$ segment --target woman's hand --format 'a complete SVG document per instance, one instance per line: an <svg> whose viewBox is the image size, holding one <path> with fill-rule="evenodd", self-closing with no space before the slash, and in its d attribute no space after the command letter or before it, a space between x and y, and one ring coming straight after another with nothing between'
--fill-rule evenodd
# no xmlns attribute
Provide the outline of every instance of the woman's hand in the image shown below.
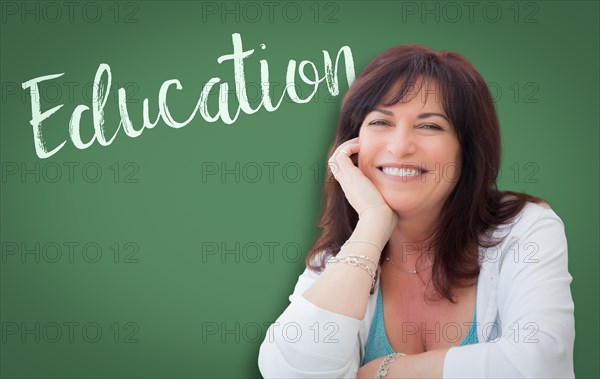
<svg viewBox="0 0 600 379"><path fill-rule="evenodd" d="M341 144L335 151L328 162L329 167L334 177L340 184L348 201L361 218L365 212L380 212L390 216L395 224L397 221L397 215L388 205L385 201L382 196L373 184L352 161L351 156L359 151L359 141L358 137Z"/></svg>

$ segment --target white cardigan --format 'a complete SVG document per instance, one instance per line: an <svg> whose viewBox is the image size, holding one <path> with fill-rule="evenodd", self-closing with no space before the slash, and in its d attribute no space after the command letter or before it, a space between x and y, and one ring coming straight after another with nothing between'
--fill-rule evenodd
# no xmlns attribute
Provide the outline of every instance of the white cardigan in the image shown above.
<svg viewBox="0 0 600 379"><path fill-rule="evenodd" d="M477 378L492 377L574 377L573 354L575 332L574 321L574 306L570 289L572 278L568 271L567 244L563 223L553 210L533 203L528 203L514 222L494 230L495 236L508 234L500 245L488 249L480 248L481 269L477 285L477 330L478 344L451 347L446 355L443 368L443 377ZM318 276L318 272L307 269L300 276L290 299L291 304L269 328L259 350L258 365L263 377L324 378L355 378L361 363L375 309L379 281L368 303L365 318L360 320L328 311L318 307L302 296Z"/></svg>

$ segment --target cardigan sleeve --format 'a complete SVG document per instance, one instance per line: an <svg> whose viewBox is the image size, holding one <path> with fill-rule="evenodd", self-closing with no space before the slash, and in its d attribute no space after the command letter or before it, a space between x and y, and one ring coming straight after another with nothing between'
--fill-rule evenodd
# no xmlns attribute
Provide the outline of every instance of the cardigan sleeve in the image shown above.
<svg viewBox="0 0 600 379"><path fill-rule="evenodd" d="M483 325L484 329L490 330L495 326L499 331L499 337L484 343L450 348L445 358L443 373L443 378L458 377L464 378L503 377L574 377L573 364L573 353L575 333L574 318L574 305L570 289L572 278L568 271L567 242L562 221L552 210L544 208L534 220L518 233L519 237L510 239L501 258L498 276L497 298L499 325Z"/></svg>
<svg viewBox="0 0 600 379"><path fill-rule="evenodd" d="M307 268L300 276L293 293L289 298L291 303L275 322L268 329L259 351L258 364L261 374L266 378L355 378L359 367L358 357L360 346L358 335L361 324L361 320L356 319L328 311L315 305L301 295L310 287L319 274Z"/></svg>

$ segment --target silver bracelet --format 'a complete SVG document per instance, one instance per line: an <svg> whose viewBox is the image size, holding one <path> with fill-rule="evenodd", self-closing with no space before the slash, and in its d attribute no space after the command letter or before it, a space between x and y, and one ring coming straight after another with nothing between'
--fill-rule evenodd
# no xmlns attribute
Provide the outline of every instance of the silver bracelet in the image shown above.
<svg viewBox="0 0 600 379"><path fill-rule="evenodd" d="M357 266L360 268L365 270L370 275L372 279L372 283L371 288L373 288L375 284L375 273L371 267L366 264L361 260L358 259L359 256L347 256L342 258L332 257L329 258L326 263L326 267L333 263L346 263L352 266Z"/></svg>
<svg viewBox="0 0 600 379"><path fill-rule="evenodd" d="M390 354L384 359L376 373L375 379L381 379L381 378L386 376L388 372L389 366L393 361L395 361L398 356L405 356L406 354L398 352L393 352L395 353Z"/></svg>
<svg viewBox="0 0 600 379"><path fill-rule="evenodd" d="M375 243L370 241L364 240L347 240L342 246L343 248L346 244L353 243L362 243L369 244L376 247L380 252L384 249L380 247Z"/></svg>
<svg viewBox="0 0 600 379"><path fill-rule="evenodd" d="M370 257L363 255L347 255L344 257L351 257L360 258L366 260L374 264L375 269L377 269L378 265L378 264L375 260Z"/></svg>

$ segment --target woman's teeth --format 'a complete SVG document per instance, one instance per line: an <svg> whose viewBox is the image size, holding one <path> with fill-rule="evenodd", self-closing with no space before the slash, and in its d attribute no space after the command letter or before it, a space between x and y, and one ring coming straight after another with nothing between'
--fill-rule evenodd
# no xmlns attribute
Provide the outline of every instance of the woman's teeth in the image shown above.
<svg viewBox="0 0 600 379"><path fill-rule="evenodd" d="M391 175L403 177L401 176L417 176L421 174L421 171L416 169L394 168L396 167L383 167L382 170L385 173Z"/></svg>

